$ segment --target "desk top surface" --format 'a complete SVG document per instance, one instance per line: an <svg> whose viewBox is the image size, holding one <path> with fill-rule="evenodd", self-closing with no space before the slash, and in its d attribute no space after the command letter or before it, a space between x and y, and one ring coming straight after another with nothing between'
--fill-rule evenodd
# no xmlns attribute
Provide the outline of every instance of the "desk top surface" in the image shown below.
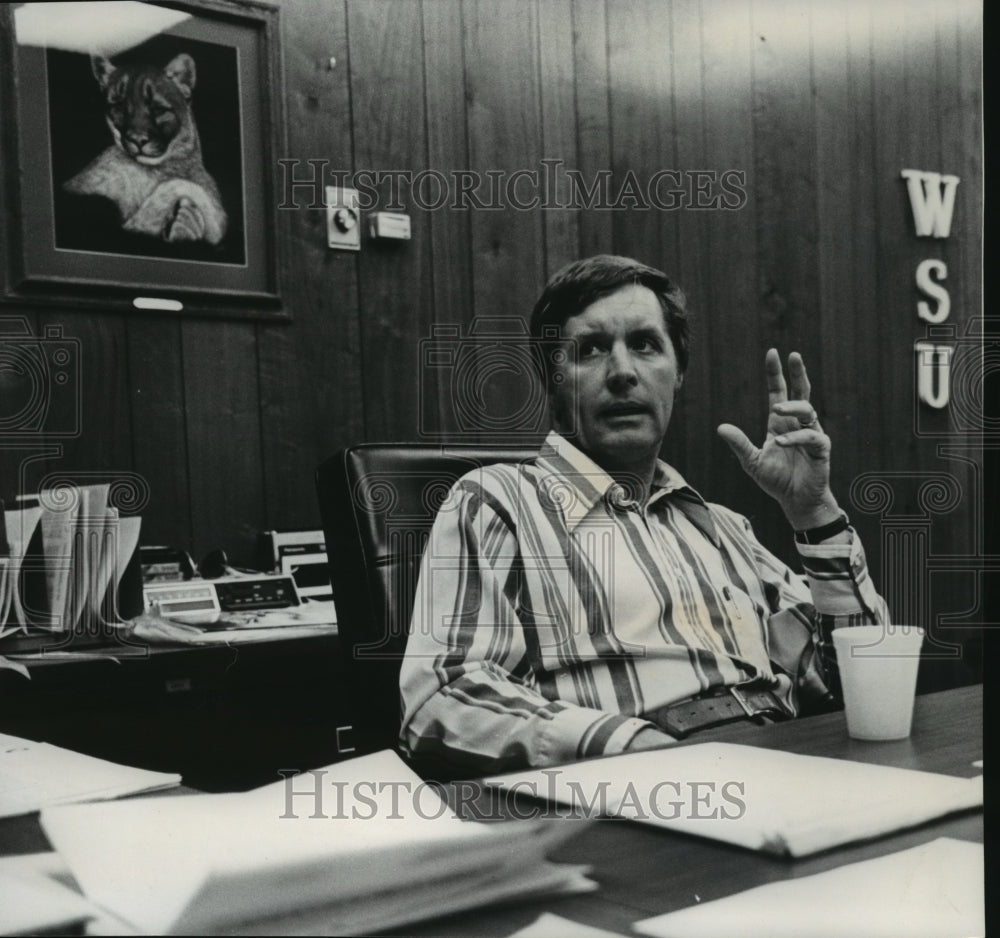
<svg viewBox="0 0 1000 938"><path fill-rule="evenodd" d="M795 878L902 850L944 836L979 842L983 841L983 814L979 811L960 814L896 834L836 849L799 860L784 859L636 823L616 820L598 820L558 850L552 859L590 865L600 889L593 893L476 910L406 928L406 934L417 936L506 935L529 924L545 910L572 920L629 935L633 922L779 880ZM711 741L737 742L775 749L971 777L983 772L971 763L982 758L982 686L973 686L917 697L912 735L908 740L880 743L862 743L848 739L843 712L761 727L738 724L702 733L690 744ZM36 816L0 820L0 855L45 850L47 845Z"/></svg>
<svg viewBox="0 0 1000 938"><path fill-rule="evenodd" d="M407 928L407 934L432 936L506 935L531 923L542 911L628 935L635 921L736 893L777 880L800 877L902 850L944 836L983 842L982 811L953 816L897 834L839 848L798 860L779 858L630 821L599 820L559 850L551 859L591 865L600 890L590 894L531 902L520 906L480 910ZM911 738L881 743L853 741L847 735L843 712L759 727L736 724L697 734L690 744L712 741L737 742L786 751L972 777L983 772L971 763L983 758L981 685L917 697Z"/></svg>
<svg viewBox="0 0 1000 938"><path fill-rule="evenodd" d="M50 650L11 655L12 659L27 667L34 677L54 671L92 671L99 668L139 664L163 658L203 658L207 656L230 656L247 648L253 653L279 654L283 651L297 653L304 647L324 645L337 649L338 635L336 624L301 628L287 627L253 630L239 633L234 640L232 633L222 631L215 633L215 640L203 643L171 643L121 642L82 648L61 648L53 645ZM24 679L14 671L0 671L0 679L13 686Z"/></svg>

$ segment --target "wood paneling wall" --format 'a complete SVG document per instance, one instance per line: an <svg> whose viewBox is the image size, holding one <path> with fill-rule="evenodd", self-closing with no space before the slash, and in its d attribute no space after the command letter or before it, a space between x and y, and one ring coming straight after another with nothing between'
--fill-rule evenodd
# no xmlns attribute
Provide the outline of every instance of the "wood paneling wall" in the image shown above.
<svg viewBox="0 0 1000 938"><path fill-rule="evenodd" d="M609 169L614 193L630 171L643 183L659 170L744 172L746 203L735 210L573 209L421 211L404 184L401 199L413 218L409 244L366 244L359 255L326 249L324 212L303 207L283 216L285 296L293 323L267 324L88 314L58 308L29 315L34 325L58 324L83 344L83 431L57 463L63 469L137 472L149 482L144 540L189 546L196 557L218 545L248 560L256 530L318 526L312 469L338 448L364 440L416 440L423 421L449 425L448 382L421 375L420 342L436 324L469 328L477 317L525 316L548 275L571 258L601 251L631 254L673 273L688 293L695 323L692 363L665 452L709 498L731 504L752 518L763 541L790 557L789 537L775 507L746 480L714 432L718 422L733 421L758 436L764 425L763 354L770 344L806 355L820 413L835 443L835 487L863 533L877 575L888 524L923 515L931 519L932 552L962 558L981 554L979 453L961 436L925 436L915 430L913 343L927 330L916 314L915 265L930 256L947 262L952 322L960 334L981 311L981 13L974 0L414 0L281 0L288 159L321 159L337 170L540 171L543 159L562 160L558 191L566 193L565 169L578 169L586 181ZM950 239L916 238L901 168L954 172L961 177ZM966 624L982 621L981 577L956 562L957 572L926 575L935 610ZM890 514L850 506L851 483L864 472L884 473L895 493ZM957 505L928 516L919 473L952 476L961 491ZM920 426L946 432L949 415L924 411ZM1 456L12 474L21 455Z"/></svg>

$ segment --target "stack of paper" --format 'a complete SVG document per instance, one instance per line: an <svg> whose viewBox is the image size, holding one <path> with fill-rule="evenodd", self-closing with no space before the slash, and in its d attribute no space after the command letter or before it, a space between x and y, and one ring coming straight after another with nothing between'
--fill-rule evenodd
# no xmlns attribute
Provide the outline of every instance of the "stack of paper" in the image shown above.
<svg viewBox="0 0 1000 938"><path fill-rule="evenodd" d="M738 894L635 923L634 930L656 938L713 938L736 934L748 938L839 938L862 935L866 938L968 938L985 935L983 845L941 837L926 844L875 859L851 864L811 876L767 884Z"/></svg>
<svg viewBox="0 0 1000 938"><path fill-rule="evenodd" d="M0 558L0 634L3 634L5 624L12 623L27 624L27 618L19 591L19 583L22 566L29 543L35 531L42 513L40 508L34 507L20 510L4 511L3 522L6 538L6 556Z"/></svg>
<svg viewBox="0 0 1000 938"><path fill-rule="evenodd" d="M497 777L485 781L567 805L585 814L617 816L780 855L801 856L849 842L881 835L954 812L983 805L982 776L972 779L724 743L709 743L653 750L571 764L564 767Z"/></svg>
<svg viewBox="0 0 1000 938"><path fill-rule="evenodd" d="M150 771L121 765L51 745L0 733L0 817L9 817L37 811L47 806L94 800L110 799L177 786L180 782L180 775Z"/></svg>
<svg viewBox="0 0 1000 938"><path fill-rule="evenodd" d="M89 628L101 620L115 621L113 607L105 600L114 598L124 569L138 543L140 518L119 518L117 509L108 505L109 484L96 484L44 491L40 494L42 542L49 614L49 627L62 631L71 631L82 621Z"/></svg>
<svg viewBox="0 0 1000 938"><path fill-rule="evenodd" d="M387 751L341 763L247 793L162 798L44 810L42 827L88 897L138 932L159 934L316 932L360 935L507 897L595 888L579 868L548 864L543 857L552 846L580 830L580 822L561 820L483 824L460 821L443 803L434 788L421 781L395 754Z"/></svg>
<svg viewBox="0 0 1000 938"><path fill-rule="evenodd" d="M40 626L58 632L72 632L79 624L90 630L102 622L117 621L115 602L122 575L138 544L141 521L138 517L119 518L117 509L108 504L109 484L62 486L40 492L39 505L3 513L10 554L0 566L0 628L5 623ZM37 571L40 559L44 576L45 609L26 609L19 589L22 567ZM41 534L41 558L25 558L37 528Z"/></svg>
<svg viewBox="0 0 1000 938"><path fill-rule="evenodd" d="M81 934L83 923L96 917L97 910L62 878L58 857L51 853L12 856L0 858L0 897L0 935Z"/></svg>

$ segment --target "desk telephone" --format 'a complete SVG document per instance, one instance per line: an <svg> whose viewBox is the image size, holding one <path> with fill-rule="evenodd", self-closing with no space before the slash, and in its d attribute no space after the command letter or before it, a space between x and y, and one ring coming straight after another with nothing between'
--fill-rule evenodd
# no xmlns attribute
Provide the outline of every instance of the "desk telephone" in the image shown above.
<svg viewBox="0 0 1000 938"><path fill-rule="evenodd" d="M190 622L205 623L218 619L221 613L243 612L286 608L300 605L301 601L294 578L289 574L269 574L236 570L230 566L223 552L217 551L206 557L198 568L205 578L196 577L194 564L185 552L163 547L143 547L144 597L147 612L156 604L164 617Z"/></svg>

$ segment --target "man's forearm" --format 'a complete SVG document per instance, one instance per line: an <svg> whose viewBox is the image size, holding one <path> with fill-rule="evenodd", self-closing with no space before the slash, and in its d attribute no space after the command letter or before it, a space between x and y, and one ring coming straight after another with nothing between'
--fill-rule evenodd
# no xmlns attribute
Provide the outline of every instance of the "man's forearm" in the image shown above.
<svg viewBox="0 0 1000 938"><path fill-rule="evenodd" d="M634 717L582 707L563 701L550 701L519 682L506 682L493 672L487 677L477 669L430 695L422 704L406 714L400 742L411 755L447 753L448 760L477 773L524 766L545 767L579 759L624 752L641 731L653 725Z"/></svg>

